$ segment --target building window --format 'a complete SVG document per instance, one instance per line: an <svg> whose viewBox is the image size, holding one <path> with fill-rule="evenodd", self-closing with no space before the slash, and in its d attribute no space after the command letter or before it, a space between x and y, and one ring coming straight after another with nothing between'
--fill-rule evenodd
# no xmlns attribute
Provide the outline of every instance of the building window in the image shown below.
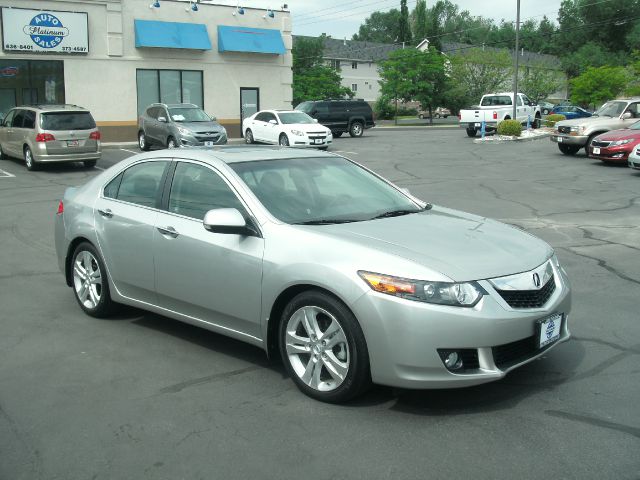
<svg viewBox="0 0 640 480"><path fill-rule="evenodd" d="M353 61L351 65L352 69L357 69L358 67L358 63L357 61Z"/></svg>
<svg viewBox="0 0 640 480"><path fill-rule="evenodd" d="M351 88L354 93L358 91L357 90L358 85L354 83L355 84L352 84Z"/></svg>
<svg viewBox="0 0 640 480"><path fill-rule="evenodd" d="M331 60L330 63L331 67L336 70L339 71L341 70L341 64L340 60Z"/></svg>
<svg viewBox="0 0 640 480"><path fill-rule="evenodd" d="M137 93L138 115L142 113L150 103L192 103L204 109L203 96L203 76L202 71L159 70L137 69Z"/></svg>

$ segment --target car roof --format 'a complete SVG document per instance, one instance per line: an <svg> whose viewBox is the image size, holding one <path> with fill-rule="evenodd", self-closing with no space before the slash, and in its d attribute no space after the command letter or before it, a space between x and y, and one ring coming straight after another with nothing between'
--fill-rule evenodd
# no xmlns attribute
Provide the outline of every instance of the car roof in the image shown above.
<svg viewBox="0 0 640 480"><path fill-rule="evenodd" d="M328 157L340 157L334 154L320 151L276 146L228 145L210 148L211 147L182 147L172 152L175 159L179 159L196 160L215 165L218 161L228 164L259 161L279 160L309 158ZM165 158L157 152L145 153L140 158Z"/></svg>
<svg viewBox="0 0 640 480"><path fill-rule="evenodd" d="M74 111L89 112L89 110L83 107L72 104L30 104L26 105L22 105L15 108L29 108L43 111L44 112L51 112Z"/></svg>

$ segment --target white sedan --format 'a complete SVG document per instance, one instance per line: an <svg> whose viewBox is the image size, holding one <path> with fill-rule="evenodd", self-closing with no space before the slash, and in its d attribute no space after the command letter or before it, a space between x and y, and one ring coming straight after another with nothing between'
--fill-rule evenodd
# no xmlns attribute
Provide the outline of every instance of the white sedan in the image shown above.
<svg viewBox="0 0 640 480"><path fill-rule="evenodd" d="M325 151L332 142L333 138L331 131L305 113L299 111L269 110L263 110L249 117L243 121L242 130L247 144L258 142L272 144L278 144L282 146L307 147L318 147Z"/></svg>

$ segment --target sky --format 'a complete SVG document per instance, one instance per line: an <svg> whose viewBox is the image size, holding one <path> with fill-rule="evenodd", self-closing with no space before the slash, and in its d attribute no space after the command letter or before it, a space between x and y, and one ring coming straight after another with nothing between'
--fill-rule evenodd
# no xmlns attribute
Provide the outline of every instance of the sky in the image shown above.
<svg viewBox="0 0 640 480"><path fill-rule="evenodd" d="M240 0L240 5L247 7L270 8L277 10L286 2L292 14L294 34L316 36L325 33L335 38L349 38L358 31L359 27L371 13L378 10L383 11L399 7L401 0L255 0ZM498 24L502 18L508 21L515 21L517 0L451 0L463 10L468 10L473 16L482 16L494 19ZM560 4L560 0L521 0L521 19L532 18L539 21L544 13L555 22ZM413 10L417 0L408 0L409 11ZM214 3L237 4L231 0L218 1ZM431 6L435 0L427 0L427 5Z"/></svg>

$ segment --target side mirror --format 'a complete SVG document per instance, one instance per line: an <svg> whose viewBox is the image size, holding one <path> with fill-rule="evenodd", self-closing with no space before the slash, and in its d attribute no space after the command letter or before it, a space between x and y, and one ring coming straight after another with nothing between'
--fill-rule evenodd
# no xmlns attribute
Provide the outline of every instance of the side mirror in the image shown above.
<svg viewBox="0 0 640 480"><path fill-rule="evenodd" d="M624 120L629 119L633 117L632 113L627 111L628 112L623 113L622 117L620 117Z"/></svg>
<svg viewBox="0 0 640 480"><path fill-rule="evenodd" d="M167 121L166 117L162 116L159 116L157 120L162 123L166 123Z"/></svg>
<svg viewBox="0 0 640 480"><path fill-rule="evenodd" d="M210 116L211 121L217 121L217 117L215 116Z"/></svg>
<svg viewBox="0 0 640 480"><path fill-rule="evenodd" d="M318 123L318 119L313 119L315 123Z"/></svg>
<svg viewBox="0 0 640 480"><path fill-rule="evenodd" d="M214 233L227 234L234 234L248 236L257 236L257 233L253 227L247 224L242 214L236 208L221 208L209 210L205 215L203 221L203 225L206 230Z"/></svg>
<svg viewBox="0 0 640 480"><path fill-rule="evenodd" d="M277 125L277 121L275 119L271 119L270 121L269 119L269 124L276 125Z"/></svg>

